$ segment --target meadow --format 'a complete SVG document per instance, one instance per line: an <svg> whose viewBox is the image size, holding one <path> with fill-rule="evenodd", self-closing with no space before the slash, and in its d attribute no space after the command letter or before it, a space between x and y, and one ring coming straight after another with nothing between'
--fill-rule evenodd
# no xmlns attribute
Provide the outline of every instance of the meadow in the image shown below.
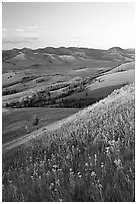
<svg viewBox="0 0 137 204"><path fill-rule="evenodd" d="M117 72L113 73L109 73L102 76L97 77L95 80L95 82L88 86L86 87L90 90L98 90L96 89L102 88L120 85L128 83L134 83L135 81L135 70L133 69L130 70Z"/></svg>
<svg viewBox="0 0 137 204"><path fill-rule="evenodd" d="M3 173L2 178L3 182L2 191L2 200L6 202L10 201L11 202L29 201L42 202L54 201L59 202L86 202L131 202L135 201L135 112L134 95L135 89L134 84L123 86L120 90L115 90L111 95L95 104L84 109L72 116L71 116L64 122L55 130L50 132L45 132L40 136L31 140L28 142L13 149L3 154L3 160L2 167Z"/></svg>
<svg viewBox="0 0 137 204"><path fill-rule="evenodd" d="M23 136L36 130L41 127L46 126L57 121L67 117L77 112L80 109L70 108L51 108L53 109L48 108L44 108L38 107L40 108L35 107L37 108L22 108L14 109L8 108L10 109L5 109L2 114L2 135L3 135L2 139L2 143L4 144L18 138ZM38 116L40 120L37 126L33 126L33 119L36 114ZM27 125L27 129L26 127Z"/></svg>

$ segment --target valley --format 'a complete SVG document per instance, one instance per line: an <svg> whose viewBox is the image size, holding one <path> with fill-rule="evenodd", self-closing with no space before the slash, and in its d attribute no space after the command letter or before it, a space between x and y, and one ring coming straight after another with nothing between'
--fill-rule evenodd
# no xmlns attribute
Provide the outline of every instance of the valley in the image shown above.
<svg viewBox="0 0 137 204"><path fill-rule="evenodd" d="M3 51L3 66L2 85L3 89L2 92L3 96L2 107L32 107L36 106L57 107L62 107L59 99L66 99L66 97L73 98L72 95L78 94L84 91L86 96L92 89L107 87L126 84L134 81L134 66L135 68L134 59L135 55L134 51L130 50L124 50L120 48L112 48L108 50L99 50L84 48L72 48L74 47L67 48L63 47L57 48L48 47L48 48L33 50L25 48L21 49L15 49L7 51ZM91 93L91 97L95 102L95 97L97 100L101 99L92 94ZM124 69L125 73L122 73ZM115 81L115 77L118 81ZM107 75L110 73L112 75ZM41 102L39 106L39 101Z"/></svg>

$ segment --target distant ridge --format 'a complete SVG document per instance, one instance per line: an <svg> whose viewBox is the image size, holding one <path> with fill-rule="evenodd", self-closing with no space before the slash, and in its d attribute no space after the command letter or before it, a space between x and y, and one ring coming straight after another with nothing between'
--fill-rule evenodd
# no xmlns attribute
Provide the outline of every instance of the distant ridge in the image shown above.
<svg viewBox="0 0 137 204"><path fill-rule="evenodd" d="M114 47L110 48L107 50L95 49L91 48L73 47L64 47L63 46L56 48L52 47L48 47L35 49L25 48L19 49L15 48L10 50L3 50L2 53L2 59L5 60L10 59L14 57L19 54L19 52L25 53L27 54L31 53L33 54L37 52L38 53L45 54L43 53L53 54L57 56L64 55L69 55L86 58L86 59L105 60L111 61L114 59L120 60L124 60L125 57L127 57L133 60L134 60L135 56L135 50L130 48L131 49L123 49L119 47Z"/></svg>

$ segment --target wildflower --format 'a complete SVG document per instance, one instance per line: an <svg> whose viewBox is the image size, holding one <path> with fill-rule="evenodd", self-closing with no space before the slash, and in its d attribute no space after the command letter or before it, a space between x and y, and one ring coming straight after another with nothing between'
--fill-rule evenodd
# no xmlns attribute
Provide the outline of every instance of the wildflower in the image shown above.
<svg viewBox="0 0 137 204"><path fill-rule="evenodd" d="M90 156L89 159L90 166L92 166L92 158Z"/></svg>
<svg viewBox="0 0 137 204"><path fill-rule="evenodd" d="M54 183L51 183L49 187L49 190L52 190L54 186Z"/></svg>
<svg viewBox="0 0 137 204"><path fill-rule="evenodd" d="M8 181L10 185L12 184L12 180L10 180Z"/></svg>
<svg viewBox="0 0 137 204"><path fill-rule="evenodd" d="M53 165L53 168L56 169L59 167L57 165Z"/></svg>
<svg viewBox="0 0 137 204"><path fill-rule="evenodd" d="M32 157L30 157L30 162L32 162Z"/></svg>
<svg viewBox="0 0 137 204"><path fill-rule="evenodd" d="M130 180L129 175L127 175L125 176L128 182L130 182Z"/></svg>
<svg viewBox="0 0 137 204"><path fill-rule="evenodd" d="M81 178L82 176L80 172L78 172L78 177Z"/></svg>
<svg viewBox="0 0 137 204"><path fill-rule="evenodd" d="M108 156L110 153L110 151L109 147L106 147L106 152Z"/></svg>
<svg viewBox="0 0 137 204"><path fill-rule="evenodd" d="M63 199L61 198L60 197L59 202L63 202Z"/></svg>
<svg viewBox="0 0 137 204"><path fill-rule="evenodd" d="M88 167L88 163L85 163L85 166Z"/></svg>
<svg viewBox="0 0 137 204"><path fill-rule="evenodd" d="M114 163L117 165L119 165L121 160L120 159L116 160L115 158Z"/></svg>
<svg viewBox="0 0 137 204"><path fill-rule="evenodd" d="M97 176L95 175L97 174L93 171L92 170L91 177Z"/></svg>
<svg viewBox="0 0 137 204"><path fill-rule="evenodd" d="M120 159L116 159L115 158L114 163L117 165L118 169L123 168L122 165L122 163Z"/></svg>
<svg viewBox="0 0 137 204"><path fill-rule="evenodd" d="M33 175L36 176L38 176L38 173L36 169L34 169Z"/></svg>
<svg viewBox="0 0 137 204"><path fill-rule="evenodd" d="M78 172L78 176L79 175L82 173Z"/></svg>
<svg viewBox="0 0 137 204"><path fill-rule="evenodd" d="M101 168L105 167L104 166L104 163L102 161L101 163Z"/></svg>
<svg viewBox="0 0 137 204"><path fill-rule="evenodd" d="M103 188L103 186L99 183L98 187L101 188Z"/></svg>
<svg viewBox="0 0 137 204"><path fill-rule="evenodd" d="M69 159L67 160L71 159L71 155L69 154L66 156L66 159Z"/></svg>
<svg viewBox="0 0 137 204"><path fill-rule="evenodd" d="M108 142L110 145L114 145L115 144L115 140L110 141L112 140L108 141Z"/></svg>
<svg viewBox="0 0 137 204"><path fill-rule="evenodd" d="M56 184L59 188L60 185L59 178L56 182Z"/></svg>

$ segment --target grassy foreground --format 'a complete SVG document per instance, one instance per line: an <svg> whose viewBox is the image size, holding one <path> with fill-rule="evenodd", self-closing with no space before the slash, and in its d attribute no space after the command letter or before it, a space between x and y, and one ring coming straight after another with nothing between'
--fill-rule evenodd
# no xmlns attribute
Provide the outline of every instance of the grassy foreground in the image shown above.
<svg viewBox="0 0 137 204"><path fill-rule="evenodd" d="M130 85L124 87L119 90L115 90L110 96L70 117L70 120L65 123L56 130L37 139L32 139L30 142L20 146L3 154L3 201L36 201L34 202L43 201L80 201L87 201L96 202L100 201L117 202L115 201L126 202L134 201L135 192L134 188L135 178L135 153L135 122L134 85Z"/></svg>

